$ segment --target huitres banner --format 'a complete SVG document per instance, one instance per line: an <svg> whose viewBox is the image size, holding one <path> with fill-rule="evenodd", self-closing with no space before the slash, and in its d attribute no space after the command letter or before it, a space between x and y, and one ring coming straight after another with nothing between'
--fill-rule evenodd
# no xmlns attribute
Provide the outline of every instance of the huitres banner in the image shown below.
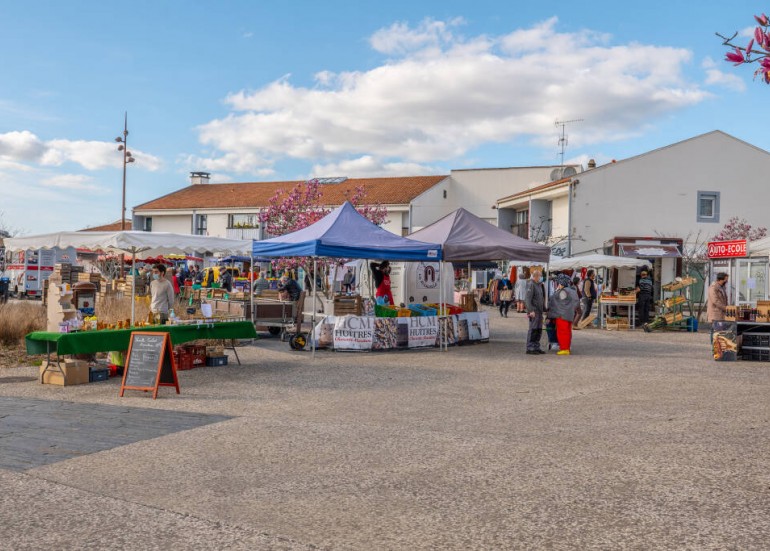
<svg viewBox="0 0 770 551"><path fill-rule="evenodd" d="M382 318L362 316L328 316L316 324L313 334L318 348L332 347L337 350L381 350L434 347L438 346L441 338L441 319L435 316L391 318ZM449 344L459 344L476 341L486 341L489 337L489 320L486 312L471 312L447 317L445 322L447 329L447 340Z"/></svg>
<svg viewBox="0 0 770 551"><path fill-rule="evenodd" d="M336 318L334 326L333 339L333 345L335 349L364 350L368 350L372 349L375 327L376 318L372 317L346 316L341 316Z"/></svg>

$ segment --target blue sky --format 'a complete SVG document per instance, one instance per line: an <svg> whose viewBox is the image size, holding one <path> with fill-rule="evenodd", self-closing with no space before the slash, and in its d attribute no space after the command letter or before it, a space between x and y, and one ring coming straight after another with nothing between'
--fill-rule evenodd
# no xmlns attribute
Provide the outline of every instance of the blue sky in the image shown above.
<svg viewBox="0 0 770 551"><path fill-rule="evenodd" d="M122 130L124 110L129 114L129 147L138 161L129 167L127 205L132 206L187 185L189 170L212 171L214 181L288 180L308 177L443 174L454 168L557 164L558 158L556 120L585 119L569 127L567 159L575 161L622 159L718 128L769 151L770 140L760 113L770 94L770 87L752 80L752 69L723 63L724 49L713 32L747 31L763 7L754 2L561 2L535 3L490 1L282 2L242 1L202 2L0 2L0 223L26 233L78 229L119 219L122 160L113 140Z"/></svg>

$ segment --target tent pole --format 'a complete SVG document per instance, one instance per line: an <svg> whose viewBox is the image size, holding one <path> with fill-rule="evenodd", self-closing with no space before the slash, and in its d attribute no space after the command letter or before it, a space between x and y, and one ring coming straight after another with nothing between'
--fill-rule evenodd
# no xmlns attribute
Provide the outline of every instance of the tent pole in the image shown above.
<svg viewBox="0 0 770 551"><path fill-rule="evenodd" d="M250 318L253 325L255 320L254 317L255 313L254 302L254 293L253 289L254 273L254 260L253 243L252 239L252 245L250 253L251 271L251 277L249 277L247 281L248 285L248 290L250 298Z"/></svg>
<svg viewBox="0 0 770 551"><path fill-rule="evenodd" d="M136 298L135 294L136 288L136 271L134 270L136 261L136 252L135 248L132 252L132 281L131 304L131 326L135 326L135 310Z"/></svg>
<svg viewBox="0 0 770 551"><path fill-rule="evenodd" d="M315 341L313 337L316 323L316 312L317 308L316 303L316 284L317 264L317 260L315 256L313 259L313 272L311 280L311 285L313 292L313 309L311 317L311 330L309 334L311 335L311 342L312 358L315 359L315 353L316 349L315 345Z"/></svg>

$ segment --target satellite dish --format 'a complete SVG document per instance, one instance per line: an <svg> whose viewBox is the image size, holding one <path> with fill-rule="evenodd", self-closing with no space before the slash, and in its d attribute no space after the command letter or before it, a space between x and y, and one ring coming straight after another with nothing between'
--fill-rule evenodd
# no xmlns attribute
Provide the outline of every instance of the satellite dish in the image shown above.
<svg viewBox="0 0 770 551"><path fill-rule="evenodd" d="M550 180L554 181L569 177L575 176L577 174L577 170L573 166L558 167L551 171L550 176Z"/></svg>

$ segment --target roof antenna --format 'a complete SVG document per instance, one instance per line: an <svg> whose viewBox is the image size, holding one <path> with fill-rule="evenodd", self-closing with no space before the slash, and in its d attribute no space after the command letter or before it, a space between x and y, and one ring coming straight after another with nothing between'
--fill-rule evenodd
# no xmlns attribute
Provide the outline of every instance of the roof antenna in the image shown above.
<svg viewBox="0 0 770 551"><path fill-rule="evenodd" d="M555 121L555 127L561 127L561 134L558 140L558 144L560 148L560 166L564 168L564 156L566 148L568 144L568 138L565 131L565 128L567 124L583 122L583 119L572 119L574 120L558 121L560 120Z"/></svg>

